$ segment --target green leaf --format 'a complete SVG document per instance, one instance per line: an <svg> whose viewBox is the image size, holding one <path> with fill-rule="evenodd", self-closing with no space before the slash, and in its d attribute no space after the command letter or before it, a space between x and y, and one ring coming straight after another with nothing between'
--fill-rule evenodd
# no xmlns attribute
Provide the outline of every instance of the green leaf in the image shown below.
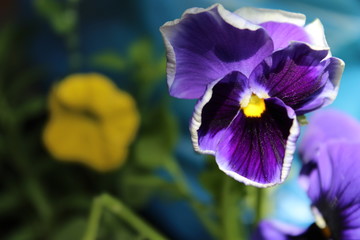
<svg viewBox="0 0 360 240"><path fill-rule="evenodd" d="M138 140L135 146L135 158L138 164L143 167L148 168L155 168L161 166L165 161L169 159L172 153L170 149L164 146L165 142L161 136L157 135L142 135Z"/></svg>
<svg viewBox="0 0 360 240"><path fill-rule="evenodd" d="M44 111L45 111L46 107L46 99L42 96L38 96L30 99L26 102L19 106L17 110L16 108L16 118L21 121L29 118L30 117L35 116Z"/></svg>
<svg viewBox="0 0 360 240"><path fill-rule="evenodd" d="M0 63L2 66L3 68L3 65L7 58L10 50L11 48L9 47L13 41L15 36L15 27L11 25L7 24L8 25L4 25L0 30Z"/></svg>
<svg viewBox="0 0 360 240"><path fill-rule="evenodd" d="M172 151L178 139L179 133L178 124L175 117L170 110L167 102L163 102L161 105L149 112L147 122L144 123L145 127L145 132L151 135L155 135L159 137L162 141L162 147Z"/></svg>
<svg viewBox="0 0 360 240"><path fill-rule="evenodd" d="M220 197L222 193L222 189L219 185L219 183L226 181L231 183L229 185L231 186L228 190L239 200L246 195L246 189L243 184L236 181L227 175L219 169L217 165L213 156L207 156L207 166L206 170L201 173L200 177L200 181L202 185L213 197L216 202L220 202Z"/></svg>
<svg viewBox="0 0 360 240"><path fill-rule="evenodd" d="M39 239L39 228L36 223L35 223L31 221L19 226L14 232L10 233L10 235L5 238L8 240L24 240L35 239Z"/></svg>
<svg viewBox="0 0 360 240"><path fill-rule="evenodd" d="M60 3L60 1L52 0L35 0L34 2L34 6L38 13L47 18L51 18L52 16L57 15L61 13L63 9Z"/></svg>
<svg viewBox="0 0 360 240"><path fill-rule="evenodd" d="M219 173L220 170L216 171L204 171L200 176L200 181L202 185L213 197L216 203L217 202L220 201L219 200L221 188L219 188L219 182L221 182L222 178L221 173Z"/></svg>
<svg viewBox="0 0 360 240"><path fill-rule="evenodd" d="M74 31L77 23L77 13L75 10L71 9L66 9L60 13L52 16L50 20L55 31L59 34L66 34L70 33Z"/></svg>
<svg viewBox="0 0 360 240"><path fill-rule="evenodd" d="M2 192L2 194L0 196L0 214L1 216L5 216L6 213L12 212L18 207L21 205L21 200L23 196L17 191L13 190L11 190L7 192Z"/></svg>
<svg viewBox="0 0 360 240"><path fill-rule="evenodd" d="M30 89L35 87L36 89L36 83L37 85L40 81L41 77L41 73L38 69L30 68L32 69L27 69L23 70L17 74L14 78L14 80L9 83L6 92L7 96L11 99L17 99L21 100L25 96L29 96L29 88ZM32 90L31 92L30 94L32 94Z"/></svg>
<svg viewBox="0 0 360 240"><path fill-rule="evenodd" d="M166 188L169 184L163 179L162 179L151 171L142 171L138 169L129 169L123 173L119 184L122 195L124 202L125 202L135 208L139 208L143 206L155 192L159 192L162 189Z"/></svg>
<svg viewBox="0 0 360 240"><path fill-rule="evenodd" d="M164 55L161 55L161 57L157 57L154 50L152 43L147 39L141 39L133 44L130 48L128 53L129 57L129 60L132 65L133 70L135 74L135 80L146 88L149 88L154 85L154 83L161 80L165 76L166 62Z"/></svg>
<svg viewBox="0 0 360 240"><path fill-rule="evenodd" d="M54 30L55 31L60 34L66 34L72 32L75 28L77 21L77 12L73 9L69 7L67 9L64 4L61 4L62 2L54 0L35 0L34 3L35 7L39 14L48 20L51 24Z"/></svg>
<svg viewBox="0 0 360 240"><path fill-rule="evenodd" d="M77 240L82 238L87 222L83 217L75 217L66 222L60 227L58 229L54 234L51 239L54 240L65 240L63 239L70 240Z"/></svg>
<svg viewBox="0 0 360 240"><path fill-rule="evenodd" d="M154 54L151 42L146 38L142 39L140 39L140 40L133 43L129 49L128 53L130 60L134 62L134 63L138 63L138 64L150 62L153 58Z"/></svg>
<svg viewBox="0 0 360 240"><path fill-rule="evenodd" d="M102 222L99 231L97 239L104 239L123 240L128 240L135 239L136 234L134 230L127 224L121 219L110 211L106 210L108 211L103 211Z"/></svg>
<svg viewBox="0 0 360 240"><path fill-rule="evenodd" d="M106 68L111 70L118 71L122 71L125 69L126 65L126 60L122 58L119 54L111 52L101 52L103 53L96 54L91 60L91 64L96 67Z"/></svg>
<svg viewBox="0 0 360 240"><path fill-rule="evenodd" d="M169 161L172 156L174 148L178 138L178 130L177 123L173 115L169 111L165 103L147 114L146 115L144 121L144 125L142 133L139 136L134 148L135 160L139 165L148 168L155 168L163 165L165 161Z"/></svg>

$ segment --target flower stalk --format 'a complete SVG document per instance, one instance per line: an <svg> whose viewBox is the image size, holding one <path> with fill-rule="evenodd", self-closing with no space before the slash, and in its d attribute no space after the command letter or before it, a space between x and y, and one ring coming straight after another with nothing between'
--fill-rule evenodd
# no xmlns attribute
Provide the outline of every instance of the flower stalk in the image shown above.
<svg viewBox="0 0 360 240"><path fill-rule="evenodd" d="M167 161L165 165L168 171L173 177L175 179L175 183L180 191L186 198L189 202L192 208L193 209L200 220L204 225L204 226L214 238L218 238L220 233L220 229L219 228L211 218L209 218L208 213L201 203L198 202L192 195L185 177L183 172L181 168L177 162L176 159L172 159L171 161Z"/></svg>
<svg viewBox="0 0 360 240"><path fill-rule="evenodd" d="M103 209L106 209L125 221L129 224L145 238L157 240L163 240L167 239L148 224L142 219L134 213L125 205L119 200L115 198L108 194L102 194L94 199L86 231L83 240L95 240L97 235L101 217Z"/></svg>

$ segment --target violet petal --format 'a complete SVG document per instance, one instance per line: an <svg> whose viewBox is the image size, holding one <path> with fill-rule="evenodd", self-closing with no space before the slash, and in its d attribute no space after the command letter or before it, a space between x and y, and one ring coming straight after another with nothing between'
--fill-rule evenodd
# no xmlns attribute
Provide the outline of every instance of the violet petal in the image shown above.
<svg viewBox="0 0 360 240"><path fill-rule="evenodd" d="M304 43L293 42L290 46L282 50L276 52L270 57L264 60L253 72L250 77L250 87L256 91L264 91L268 93L270 97L276 97L280 99L287 105L293 108L297 114L303 114L330 103L335 97L337 92L337 87L342 71L340 62L333 58L322 61L326 56L328 52L327 50L314 50Z"/></svg>
<svg viewBox="0 0 360 240"><path fill-rule="evenodd" d="M195 150L202 153L208 153L213 154L222 135L238 112L240 107L240 101L244 93L248 92L248 80L244 75L239 72L232 72L219 81L209 85L205 95L196 103L194 114L190 126L193 143Z"/></svg>
<svg viewBox="0 0 360 240"><path fill-rule="evenodd" d="M246 117L241 110L223 134L223 138L219 141L215 156L220 169L237 180L246 184L261 187L268 187L283 182L289 173L290 167L295 149L295 143L299 134L299 128L293 110L285 105L281 100L274 98L265 99L266 110L262 113L261 117L256 118Z"/></svg>
<svg viewBox="0 0 360 240"><path fill-rule="evenodd" d="M260 26L253 24L234 14L226 10L220 5L217 4L207 9L194 8L185 12L181 19L166 23L160 29L164 39L167 51L167 77L170 95L181 98L200 98L204 93L208 84L224 76L233 71L239 71L248 77L252 71L265 57L270 55L273 50L273 44L271 39L264 30Z"/></svg>

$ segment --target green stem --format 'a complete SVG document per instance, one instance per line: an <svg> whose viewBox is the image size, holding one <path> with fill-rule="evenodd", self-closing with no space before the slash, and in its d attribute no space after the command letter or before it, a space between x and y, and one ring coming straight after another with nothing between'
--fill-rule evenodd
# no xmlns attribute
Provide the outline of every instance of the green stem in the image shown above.
<svg viewBox="0 0 360 240"><path fill-rule="evenodd" d="M239 196L235 196L235 192L231 191L232 187L233 180L228 177L229 176L224 176L224 180L222 189L221 202L221 207L222 213L221 217L223 230L223 239L228 240L234 240L241 239L242 233L241 225L239 221L239 215L238 206L239 202L237 200Z"/></svg>
<svg viewBox="0 0 360 240"><path fill-rule="evenodd" d="M73 28L68 32L64 35L65 40L69 53L69 64L72 71L78 71L81 66L82 62L82 57L79 49L79 45L78 22L78 7L80 0L68 0L68 4L69 4L67 11L75 16L75 22Z"/></svg>
<svg viewBox="0 0 360 240"><path fill-rule="evenodd" d="M90 216L88 222L87 229L84 236L83 240L95 240L97 235L98 229L100 222L101 215L102 209L101 197L96 197L93 201L92 207L91 209Z"/></svg>
<svg viewBox="0 0 360 240"><path fill-rule="evenodd" d="M101 216L102 209L105 208L112 212L132 226L136 230L143 236L148 239L161 240L167 239L159 233L150 226L140 218L136 215L119 200L107 194L103 194L95 199L92 208L86 232L83 240L95 240L97 234Z"/></svg>
<svg viewBox="0 0 360 240"><path fill-rule="evenodd" d="M263 216L263 199L264 195L263 193L264 189L260 188L257 188L256 191L256 195L255 216L255 224L256 226L258 222L261 221L261 220Z"/></svg>
<svg viewBox="0 0 360 240"><path fill-rule="evenodd" d="M5 135L7 138L9 153L13 161L12 162L17 169L24 180L24 189L34 207L39 215L42 219L44 223L48 223L51 221L53 214L51 206L47 196L39 180L32 170L31 164L25 149L26 144L23 144L20 130L21 122L15 116L15 114L10 105L5 97L1 97L0 100L0 105L4 115L1 119L0 125L3 125L5 130L6 130Z"/></svg>
<svg viewBox="0 0 360 240"><path fill-rule="evenodd" d="M170 160L166 162L166 167L169 172L173 177L180 191L185 195L186 199L190 204L193 209L199 218L211 235L215 238L219 238L219 229L215 222L211 220L208 213L201 203L198 202L192 195L183 172L181 168L177 162L175 158Z"/></svg>

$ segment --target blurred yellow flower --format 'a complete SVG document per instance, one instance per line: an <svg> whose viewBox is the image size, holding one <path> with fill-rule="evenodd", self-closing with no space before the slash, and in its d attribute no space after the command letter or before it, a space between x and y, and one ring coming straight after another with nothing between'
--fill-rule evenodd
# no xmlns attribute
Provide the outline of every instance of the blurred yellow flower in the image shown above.
<svg viewBox="0 0 360 240"><path fill-rule="evenodd" d="M117 88L107 77L94 73L89 74L74 74L69 76L56 85L55 85L50 94L49 99L50 118L44 130L43 136L43 140L49 152L57 159L65 161L79 162L99 171L106 171L114 169L123 164L127 156L128 147L134 138L139 124L139 115L132 96Z"/></svg>

